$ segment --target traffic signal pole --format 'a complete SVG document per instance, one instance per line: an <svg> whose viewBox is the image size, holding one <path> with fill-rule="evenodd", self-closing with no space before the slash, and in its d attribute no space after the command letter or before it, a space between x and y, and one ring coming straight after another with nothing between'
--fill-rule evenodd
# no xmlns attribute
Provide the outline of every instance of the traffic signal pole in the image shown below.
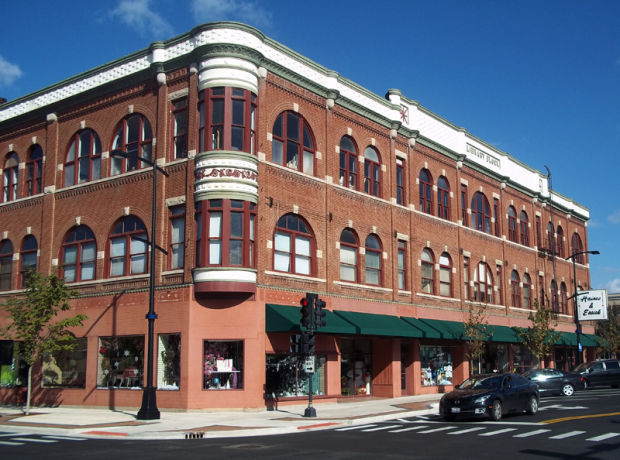
<svg viewBox="0 0 620 460"><path fill-rule="evenodd" d="M301 336L305 339L308 353L305 359L312 358L313 362L312 368L312 372L308 372L309 376L308 377L308 406L304 412L304 417L316 417L316 411L312 404L313 392L313 378L315 361L314 336L317 317L316 310L316 304L320 301L317 294L307 293L305 298L301 299L301 304L302 308L301 312L302 316L300 322L301 325L307 327L307 332Z"/></svg>

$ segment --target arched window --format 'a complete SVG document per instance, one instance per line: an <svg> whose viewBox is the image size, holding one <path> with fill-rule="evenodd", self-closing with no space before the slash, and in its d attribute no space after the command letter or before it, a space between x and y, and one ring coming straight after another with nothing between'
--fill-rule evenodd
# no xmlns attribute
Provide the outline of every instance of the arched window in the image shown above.
<svg viewBox="0 0 620 460"><path fill-rule="evenodd" d="M516 308L521 308L521 298L519 290L519 282L520 284L519 276L516 270L513 270L511 274L511 281L510 279L511 286L512 306Z"/></svg>
<svg viewBox="0 0 620 460"><path fill-rule="evenodd" d="M437 182L437 195L438 217L445 219L449 219L450 215L449 212L450 194L450 190L449 185L447 180L444 176L440 176Z"/></svg>
<svg viewBox="0 0 620 460"><path fill-rule="evenodd" d="M99 137L96 132L91 129L84 129L74 134L66 155L64 167L64 185L69 186L94 180L99 179L101 172L101 143ZM123 159L113 158L113 165L122 164ZM132 143L126 142L125 147L135 145ZM127 134L135 135L133 131ZM115 143L120 141L120 139L115 139ZM120 171L113 173L117 175Z"/></svg>
<svg viewBox="0 0 620 460"><path fill-rule="evenodd" d="M11 288L12 265L13 257L13 246L10 240L6 239L0 242L0 291L10 290Z"/></svg>
<svg viewBox="0 0 620 460"><path fill-rule="evenodd" d="M577 254L574 259L576 263L584 264L584 254L580 254L578 253L583 252L583 247L581 239L578 233L574 232L571 241L571 255Z"/></svg>
<svg viewBox="0 0 620 460"><path fill-rule="evenodd" d="M19 283L21 287L25 287L28 281L28 275L30 271L36 271L37 253L38 245L35 237L31 235L27 235L22 242L22 245L20 253L20 275Z"/></svg>
<svg viewBox="0 0 620 460"><path fill-rule="evenodd" d="M364 161L364 191L369 194L377 197L381 197L380 180L381 165L379 157L375 149L371 147L367 147L364 153L365 160Z"/></svg>
<svg viewBox="0 0 620 460"><path fill-rule="evenodd" d="M421 254L421 288L422 292L430 294L435 294L434 285L434 258L433 254L431 250L427 248L424 248Z"/></svg>
<svg viewBox="0 0 620 460"><path fill-rule="evenodd" d="M138 156L148 160L152 160L152 133L151 126L147 118L140 114L132 114L121 121L116 128L116 133L112 145L112 150L120 150L129 156L127 158L111 157L111 175L115 175L143 168L149 165L138 160Z"/></svg>
<svg viewBox="0 0 620 460"><path fill-rule="evenodd" d="M84 225L80 225L71 229L65 237L61 249L60 259L61 261L61 275L65 282L71 282L86 281L95 279L96 273L96 243L94 234L90 228Z"/></svg>
<svg viewBox="0 0 620 460"><path fill-rule="evenodd" d="M440 270L440 274L439 278L440 286L439 294L442 296L451 297L452 295L452 289L451 278L452 270L451 259L448 253L445 252L441 254L439 261Z"/></svg>
<svg viewBox="0 0 620 460"><path fill-rule="evenodd" d="M26 196L31 196L42 192L42 173L43 151L41 147L37 144L31 148L26 166Z"/></svg>
<svg viewBox="0 0 620 460"><path fill-rule="evenodd" d="M487 264L481 261L474 273L474 300L481 302L489 303L493 303L493 281L492 274Z"/></svg>
<svg viewBox="0 0 620 460"><path fill-rule="evenodd" d="M309 124L302 116L295 112L291 111L287 111L280 114L277 118L273 126L272 157L273 162L310 175L314 175L315 147L314 139Z"/></svg>
<svg viewBox="0 0 620 460"><path fill-rule="evenodd" d="M490 225L491 221L490 208L489 203L485 195L481 192L476 192L472 198L471 207L471 218L472 228L488 233L491 233L491 227Z"/></svg>
<svg viewBox="0 0 620 460"><path fill-rule="evenodd" d="M515 208L511 205L508 210L508 238L510 241L517 242L517 221Z"/></svg>
<svg viewBox="0 0 620 460"><path fill-rule="evenodd" d="M274 270L303 275L309 275L313 274L313 270L314 238L309 225L301 218L294 214L286 214L279 219L276 226L274 241Z"/></svg>
<svg viewBox="0 0 620 460"><path fill-rule="evenodd" d="M366 238L365 247L365 268L366 284L381 285L382 283L382 277L381 256L382 254L380 241L376 235L371 234Z"/></svg>
<svg viewBox="0 0 620 460"><path fill-rule="evenodd" d="M564 251L564 238L563 229L560 225L557 228L557 255L562 258L566 257L565 256Z"/></svg>
<svg viewBox="0 0 620 460"><path fill-rule="evenodd" d="M146 228L142 221L134 216L127 216L120 219L114 226L109 238L108 246L109 268L109 276L111 277L140 274L147 272L148 238Z"/></svg>
<svg viewBox="0 0 620 460"><path fill-rule="evenodd" d="M551 298L552 304L551 302L552 310L555 312L559 312L559 305L558 292L557 283L554 279L551 282Z"/></svg>
<svg viewBox="0 0 620 460"><path fill-rule="evenodd" d="M531 279L530 277L526 272L523 277L523 307L526 308L531 309L532 307L531 294Z"/></svg>
<svg viewBox="0 0 620 460"><path fill-rule="evenodd" d="M10 152L5 159L3 169L3 202L9 202L17 199L18 195L18 176L19 158L15 152Z"/></svg>
<svg viewBox="0 0 620 460"><path fill-rule="evenodd" d="M565 282L562 282L560 286L560 311L565 314L569 314L568 304L567 297L567 288Z"/></svg>
<svg viewBox="0 0 620 460"><path fill-rule="evenodd" d="M358 189L357 180L357 150L353 141L349 136L342 136L340 143L340 148L339 161L340 165L339 180L340 185L353 189Z"/></svg>
<svg viewBox="0 0 620 460"><path fill-rule="evenodd" d="M521 211L519 221L520 219L520 240L521 244L525 246L529 246L529 229L528 227L529 223L527 214L525 211Z"/></svg>
<svg viewBox="0 0 620 460"><path fill-rule="evenodd" d="M358 271L357 266L358 240L356 235L351 229L346 229L341 233L340 242L340 279L344 281L357 282L358 278L357 273Z"/></svg>
<svg viewBox="0 0 620 460"><path fill-rule="evenodd" d="M555 255L556 251L555 238L555 230L554 226L552 222L548 223L547 231L548 245L547 249L549 250L551 254Z"/></svg>
<svg viewBox="0 0 620 460"><path fill-rule="evenodd" d="M419 203L420 211L430 214L432 213L433 206L432 199L432 177L430 173L427 169L422 169L419 174Z"/></svg>

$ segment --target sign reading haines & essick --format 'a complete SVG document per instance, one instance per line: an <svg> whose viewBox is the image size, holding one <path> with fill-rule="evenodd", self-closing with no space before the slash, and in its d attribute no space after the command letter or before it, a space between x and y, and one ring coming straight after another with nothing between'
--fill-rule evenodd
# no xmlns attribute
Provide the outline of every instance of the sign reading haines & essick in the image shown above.
<svg viewBox="0 0 620 460"><path fill-rule="evenodd" d="M604 320L608 319L607 308L607 294L606 290L591 290L587 291L580 291L577 295L578 317L579 320Z"/></svg>

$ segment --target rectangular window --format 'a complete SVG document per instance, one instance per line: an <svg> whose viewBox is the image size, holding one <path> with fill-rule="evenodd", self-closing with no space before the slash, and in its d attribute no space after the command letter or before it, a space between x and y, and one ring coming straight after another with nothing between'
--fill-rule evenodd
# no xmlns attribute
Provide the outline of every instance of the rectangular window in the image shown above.
<svg viewBox="0 0 620 460"><path fill-rule="evenodd" d="M185 234L185 205L180 205L169 208L169 215L169 269L178 269L184 267L184 252L185 246L184 242Z"/></svg>
<svg viewBox="0 0 620 460"><path fill-rule="evenodd" d="M470 270L470 261L469 257L464 257L463 262L463 293L464 299L469 300L470 298L470 274L469 276Z"/></svg>
<svg viewBox="0 0 620 460"><path fill-rule="evenodd" d="M461 184L461 194L462 222L463 226L468 226L467 211L467 185L463 184Z"/></svg>
<svg viewBox="0 0 620 460"><path fill-rule="evenodd" d="M326 357L323 355L317 355L315 359L315 369L314 373L306 373L304 362L295 355L280 354L266 355L266 393L267 397L275 398L305 396L309 395L308 379L312 378L313 395L326 395Z"/></svg>
<svg viewBox="0 0 620 460"><path fill-rule="evenodd" d="M405 184L404 180L405 176L404 168L404 164L403 160L398 159L396 166L396 200L398 205L404 205L405 201Z"/></svg>
<svg viewBox="0 0 620 460"><path fill-rule="evenodd" d="M453 376L452 347L448 347L421 345L420 350L421 373L422 383L425 386L451 385Z"/></svg>
<svg viewBox="0 0 620 460"><path fill-rule="evenodd" d="M158 345L159 349L157 365L157 388L160 390L178 390L180 386L181 338L181 334L160 334L158 337Z"/></svg>
<svg viewBox="0 0 620 460"><path fill-rule="evenodd" d="M188 111L187 98L183 98L171 102L172 108L172 159L186 158L188 151Z"/></svg>
<svg viewBox="0 0 620 460"><path fill-rule="evenodd" d="M340 279L344 281L356 282L357 252L356 248L349 247L345 247L341 246L340 251Z"/></svg>
<svg viewBox="0 0 620 460"><path fill-rule="evenodd" d="M502 266L497 264L496 268L496 272L498 288L498 297L499 295L498 304L503 305L504 294L503 293L503 285L502 270Z"/></svg>
<svg viewBox="0 0 620 460"><path fill-rule="evenodd" d="M122 388L141 388L143 380L144 336L121 336L119 337L100 337L99 341L97 383L97 387Z"/></svg>
<svg viewBox="0 0 620 460"><path fill-rule="evenodd" d="M500 236L500 229L499 208L499 199L495 198L494 199L494 221L495 219L494 226L495 236Z"/></svg>
<svg viewBox="0 0 620 460"><path fill-rule="evenodd" d="M544 247L543 243L541 239L541 227L540 216L536 216L535 221L536 229L537 245L540 250Z"/></svg>
<svg viewBox="0 0 620 460"><path fill-rule="evenodd" d="M22 356L19 351L20 343L16 341L8 340L0 340L0 387L27 386L27 366Z"/></svg>
<svg viewBox="0 0 620 460"><path fill-rule="evenodd" d="M60 351L53 354L44 354L42 361L42 374L41 386L45 388L54 387L61 387L84 388L86 380L87 338L78 338L74 350L68 351Z"/></svg>
<svg viewBox="0 0 620 460"><path fill-rule="evenodd" d="M203 374L203 389L210 390L243 389L243 370L244 366L243 341L218 341L220 340L209 341L205 340L203 348L204 353Z"/></svg>
<svg viewBox="0 0 620 460"><path fill-rule="evenodd" d="M406 241L402 240L398 240L398 290L407 290L406 275L406 261L407 245Z"/></svg>

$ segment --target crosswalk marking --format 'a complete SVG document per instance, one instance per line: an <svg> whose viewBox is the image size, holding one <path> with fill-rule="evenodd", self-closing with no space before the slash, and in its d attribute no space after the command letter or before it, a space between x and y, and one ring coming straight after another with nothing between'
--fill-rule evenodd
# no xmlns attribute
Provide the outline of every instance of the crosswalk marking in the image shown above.
<svg viewBox="0 0 620 460"><path fill-rule="evenodd" d="M456 428L457 427L451 426L443 426L445 427L441 427L427 430L421 431L417 432L421 434L431 433L448 430Z"/></svg>
<svg viewBox="0 0 620 460"><path fill-rule="evenodd" d="M369 424L365 425L353 426L343 428L339 428L334 431L344 431L355 430L359 429L373 427L377 425L375 424Z"/></svg>
<svg viewBox="0 0 620 460"><path fill-rule="evenodd" d="M594 437L586 439L586 441L594 441L596 442L612 438L620 435L620 433L615 433L611 432L613 433L609 433Z"/></svg>
<svg viewBox="0 0 620 460"><path fill-rule="evenodd" d="M518 438L522 438L526 437L533 436L551 431L552 430L546 429L541 429L533 431L524 433L523 433L516 435L515 435L512 437Z"/></svg>
<svg viewBox="0 0 620 460"><path fill-rule="evenodd" d="M517 428L504 428L506 429L502 429L490 432L484 433L479 434L479 436L493 436L499 434L517 430L515 429Z"/></svg>
<svg viewBox="0 0 620 460"><path fill-rule="evenodd" d="M553 436L548 439L563 439L586 433L584 432L586 431L572 431L570 432L569 432L554 436Z"/></svg>
<svg viewBox="0 0 620 460"><path fill-rule="evenodd" d="M386 426L381 426L373 428L370 428L362 430L364 432L371 432L389 429L392 428L400 427L402 425L384 425Z"/></svg>
<svg viewBox="0 0 620 460"><path fill-rule="evenodd" d="M475 428L470 428L452 432L446 434L452 435L456 435L463 434L467 433L482 430L486 428L484 427L473 427Z"/></svg>
<svg viewBox="0 0 620 460"><path fill-rule="evenodd" d="M420 425L416 426L404 428L388 431L391 433L397 433L415 430L426 428L429 426L427 425Z"/></svg>
<svg viewBox="0 0 620 460"><path fill-rule="evenodd" d="M25 443L18 442L4 441L0 441L0 445L13 446L23 445Z"/></svg>
<svg viewBox="0 0 620 460"><path fill-rule="evenodd" d="M54 443L58 441L53 440L40 439L32 438L27 438L15 437L17 438L12 438L13 440L18 441L30 442L39 443Z"/></svg>

